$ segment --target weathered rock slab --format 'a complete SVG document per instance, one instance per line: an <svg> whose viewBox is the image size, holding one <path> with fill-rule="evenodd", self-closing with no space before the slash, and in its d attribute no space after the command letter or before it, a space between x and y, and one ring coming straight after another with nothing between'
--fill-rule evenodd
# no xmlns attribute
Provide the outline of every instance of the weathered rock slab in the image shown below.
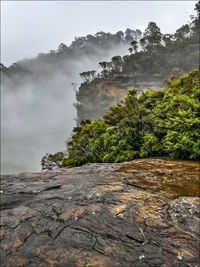
<svg viewBox="0 0 200 267"><path fill-rule="evenodd" d="M90 267L159 266L165 267L174 266L186 266L195 267L199 266L199 166L197 162L187 161L174 161L166 159L152 159L137 159L130 163L116 164L88 164L80 167L56 170L45 173L24 173L16 175L6 175L1 177L1 266L40 266L65 266L69 267L84 266Z"/></svg>

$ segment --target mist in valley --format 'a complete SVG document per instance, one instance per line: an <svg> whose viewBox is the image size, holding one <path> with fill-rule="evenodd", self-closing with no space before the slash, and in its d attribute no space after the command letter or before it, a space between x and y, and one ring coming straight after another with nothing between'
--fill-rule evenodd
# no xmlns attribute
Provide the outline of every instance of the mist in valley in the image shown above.
<svg viewBox="0 0 200 267"><path fill-rule="evenodd" d="M98 71L98 63L103 60L110 60L111 57L117 55L123 55L127 54L128 44L113 45L106 50L93 47L93 53L79 53L80 51L72 58L68 57L62 60L62 65L57 64L56 60L49 62L49 56L45 55L40 55L36 58L17 62L17 66L13 67L18 69L22 68L24 70L15 75L13 69L11 76L2 74L1 111L1 174L12 173L17 173L27 171L41 171L40 162L45 153L53 153L65 150L65 141L71 136L72 130L76 123L76 110L73 104L76 102L75 93L75 88L77 91L81 81L79 74L81 72L94 69ZM74 89L72 83L77 84Z"/></svg>

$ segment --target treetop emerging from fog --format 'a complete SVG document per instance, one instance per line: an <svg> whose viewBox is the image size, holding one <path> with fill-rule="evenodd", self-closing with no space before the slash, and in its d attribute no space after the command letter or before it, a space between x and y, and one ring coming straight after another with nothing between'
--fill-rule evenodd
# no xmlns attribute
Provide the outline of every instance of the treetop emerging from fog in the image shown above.
<svg viewBox="0 0 200 267"><path fill-rule="evenodd" d="M196 1L2 1L1 6L2 63L7 66L21 59L34 57L41 52L46 52L56 48L61 43L69 45L75 36L85 36L89 34L93 35L97 32L101 31L114 33L120 30L124 31L128 28L140 29L143 32L149 21L155 21L159 26L164 34L169 33L174 33L176 29L187 22L189 15L194 14L193 8Z"/></svg>

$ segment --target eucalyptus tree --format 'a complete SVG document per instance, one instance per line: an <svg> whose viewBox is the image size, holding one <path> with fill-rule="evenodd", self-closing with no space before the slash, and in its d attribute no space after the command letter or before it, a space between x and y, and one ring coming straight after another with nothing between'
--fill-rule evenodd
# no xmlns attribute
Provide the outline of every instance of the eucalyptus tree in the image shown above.
<svg viewBox="0 0 200 267"><path fill-rule="evenodd" d="M113 64L113 68L114 70L119 72L119 70L120 72L122 68L122 64L123 62L121 56L115 56L114 58L113 56L111 60Z"/></svg>
<svg viewBox="0 0 200 267"><path fill-rule="evenodd" d="M96 72L97 71L86 71L88 72L83 72L79 74L81 78L82 78L84 82L89 83L93 78Z"/></svg>
<svg viewBox="0 0 200 267"><path fill-rule="evenodd" d="M101 62L99 62L99 64L102 68L104 70L108 69L107 68L107 62L105 61Z"/></svg>
<svg viewBox="0 0 200 267"><path fill-rule="evenodd" d="M162 34L160 30L160 29L155 22L150 22L149 21L148 26L145 30L143 36L143 38L145 38L147 42L147 46L151 47L160 45L161 43Z"/></svg>
<svg viewBox="0 0 200 267"><path fill-rule="evenodd" d="M142 37L144 38L141 38L139 42L141 46L142 50L146 51L145 50L146 44L146 38Z"/></svg>

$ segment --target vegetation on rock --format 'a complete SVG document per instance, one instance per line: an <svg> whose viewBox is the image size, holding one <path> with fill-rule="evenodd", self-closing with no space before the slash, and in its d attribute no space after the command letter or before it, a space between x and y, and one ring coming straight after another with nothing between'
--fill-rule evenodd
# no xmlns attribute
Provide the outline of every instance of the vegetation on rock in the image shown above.
<svg viewBox="0 0 200 267"><path fill-rule="evenodd" d="M62 160L62 166L76 166L91 162L118 162L129 161L135 158L141 157L158 156L169 156L173 158L190 159L198 159L200 156L200 135L199 131L200 125L200 113L199 109L200 93L200 84L199 71L195 70L177 80L171 81L170 88L163 90L151 90L143 93L137 98L135 88L129 90L123 104L112 106L102 119L96 120L94 122L86 121L79 126L74 128L72 139L68 143L68 156ZM47 167L44 161L43 168Z"/></svg>

